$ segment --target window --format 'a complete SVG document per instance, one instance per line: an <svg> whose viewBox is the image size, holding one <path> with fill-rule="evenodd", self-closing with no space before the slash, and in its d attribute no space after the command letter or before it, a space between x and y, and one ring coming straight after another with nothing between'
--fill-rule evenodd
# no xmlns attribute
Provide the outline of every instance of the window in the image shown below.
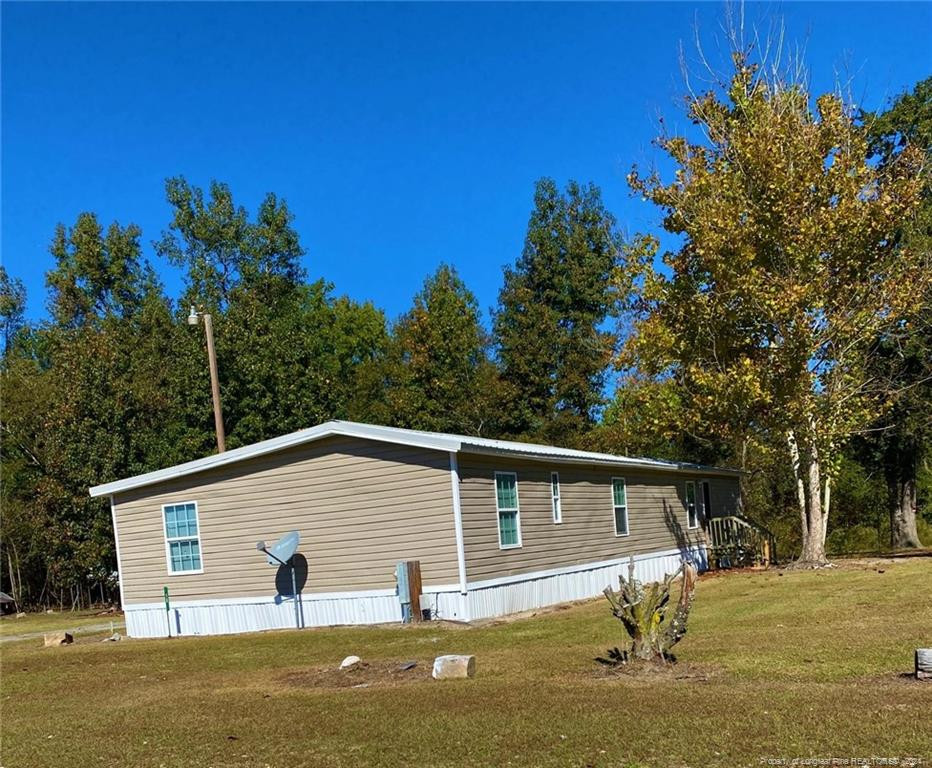
<svg viewBox="0 0 932 768"><path fill-rule="evenodd" d="M613 501L615 532L616 536L625 536L629 534L626 493L626 486L624 478L612 478Z"/></svg>
<svg viewBox="0 0 932 768"><path fill-rule="evenodd" d="M557 472L552 472L551 477L552 514L554 524L560 524L562 521L562 513L560 497L560 489L559 476Z"/></svg>
<svg viewBox="0 0 932 768"><path fill-rule="evenodd" d="M166 544L166 554L169 573L199 573L203 571L200 551L197 507L195 502L163 506Z"/></svg>
<svg viewBox="0 0 932 768"><path fill-rule="evenodd" d="M699 523L696 499L696 489L694 481L686 481L686 493L685 497L687 516L687 524L689 529L693 529L697 528Z"/></svg>
<svg viewBox="0 0 932 768"><path fill-rule="evenodd" d="M495 472L496 494L496 505L498 517L499 537L500 549L520 547L521 543L517 481L516 474L511 472Z"/></svg>

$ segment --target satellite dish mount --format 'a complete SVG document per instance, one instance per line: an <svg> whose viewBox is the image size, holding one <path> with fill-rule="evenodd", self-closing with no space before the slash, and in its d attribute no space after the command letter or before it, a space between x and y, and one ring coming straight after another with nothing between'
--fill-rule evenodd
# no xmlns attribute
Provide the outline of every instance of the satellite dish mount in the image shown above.
<svg viewBox="0 0 932 768"><path fill-rule="evenodd" d="M271 548L267 548L265 540L257 542L256 549L266 554L268 564L273 565L286 566L290 568L291 575L296 627L301 628L295 565L293 558L300 542L300 536L298 531L291 531L280 538Z"/></svg>

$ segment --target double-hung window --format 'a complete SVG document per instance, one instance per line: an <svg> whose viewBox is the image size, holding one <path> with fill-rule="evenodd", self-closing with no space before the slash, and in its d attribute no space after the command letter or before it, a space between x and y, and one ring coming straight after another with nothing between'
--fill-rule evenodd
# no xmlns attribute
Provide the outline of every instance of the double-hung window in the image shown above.
<svg viewBox="0 0 932 768"><path fill-rule="evenodd" d="M614 477L612 481L613 505L615 532L616 536L625 536L629 534L627 499L626 496L626 486L624 478Z"/></svg>
<svg viewBox="0 0 932 768"><path fill-rule="evenodd" d="M685 487L685 495L687 518L687 524L689 529L694 529L698 527L699 523L695 481L687 481Z"/></svg>
<svg viewBox="0 0 932 768"><path fill-rule="evenodd" d="M178 504L164 505L163 512L167 562L169 574L188 573L199 573L203 570L201 557L197 508L196 501Z"/></svg>
<svg viewBox="0 0 932 768"><path fill-rule="evenodd" d="M551 472L552 517L553 521L556 525L562 523L562 513L560 493L560 487L559 474L556 472Z"/></svg>
<svg viewBox="0 0 932 768"><path fill-rule="evenodd" d="M501 549L521 547L521 541L517 479L516 473L510 472L496 472L495 477L497 517L498 515L499 544Z"/></svg>

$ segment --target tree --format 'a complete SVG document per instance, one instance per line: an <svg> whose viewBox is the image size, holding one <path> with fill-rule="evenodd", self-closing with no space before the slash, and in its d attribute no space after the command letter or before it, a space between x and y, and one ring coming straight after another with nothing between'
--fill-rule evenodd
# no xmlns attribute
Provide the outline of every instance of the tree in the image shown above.
<svg viewBox="0 0 932 768"><path fill-rule="evenodd" d="M327 419L346 416L352 407L361 407L359 375L363 365L380 354L386 337L384 315L372 306L332 297L332 286L322 280L307 284L301 262L304 252L286 202L269 193L253 216L235 203L228 185L212 181L208 195L180 177L166 181L166 195L173 208L172 223L156 247L160 254L186 270L186 288L179 314L185 314L190 303L213 313L224 416L229 446L235 447L311 426ZM203 335L185 328L174 352L187 377L176 381L185 417L192 444L208 435L212 422L209 380L204 360ZM210 451L210 439L198 446L197 456Z"/></svg>
<svg viewBox="0 0 932 768"><path fill-rule="evenodd" d="M29 603L70 592L69 603L79 599L90 584L106 584L115 565L109 505L88 497L87 486L178 462L173 439L175 410L168 383L174 369L165 363L171 320L167 303L149 268L142 262L138 228L112 224L105 234L93 214L81 214L73 228L58 227L51 247L57 263L47 274L52 320L28 331L4 357L3 486L5 564L19 601Z"/></svg>
<svg viewBox="0 0 932 768"><path fill-rule="evenodd" d="M166 180L166 197L173 210L172 224L156 245L157 252L173 264L186 270L188 298L213 311L225 310L236 288L267 290L278 283L294 286L304 277L299 261L304 253L292 224L293 217L285 202L270 193L259 206L255 220L250 222L247 210L235 204L229 186L212 180L207 201L202 190L189 184L182 176Z"/></svg>
<svg viewBox="0 0 932 768"><path fill-rule="evenodd" d="M9 353L16 337L23 326L26 300L26 293L25 288L21 280L10 276L4 266L0 265L0 320L3 343L3 354Z"/></svg>
<svg viewBox="0 0 932 768"><path fill-rule="evenodd" d="M928 459L932 440L932 291L928 286L916 294L918 310L878 340L878 352L872 360L871 373L894 384L895 395L893 407L875 423L868 444L882 469L887 483L890 509L890 545L896 548L921 546L917 528L917 480L920 469ZM932 115L932 76L917 84L912 92L901 95L888 110L879 115L864 116L873 150L883 165L899 162L899 156L905 148L916 148L925 154L923 174L924 185L919 213L913 220L905 222L897 236L903 247L926 256L928 268L932 268Z"/></svg>
<svg viewBox="0 0 932 768"><path fill-rule="evenodd" d="M104 234L95 214L86 212L79 215L73 227L66 229L63 224L58 224L50 251L57 265L45 276L50 293L49 311L55 325L61 328L78 328L107 316L127 317L137 311L146 293L157 281L150 267L142 261L139 245L140 229L132 224L124 228L114 221Z"/></svg>
<svg viewBox="0 0 932 768"><path fill-rule="evenodd" d="M397 321L383 366L384 395L382 421L404 427L437 431L478 434L486 430L492 415L490 405L484 396L491 371L487 353L487 336L481 325L477 301L452 266L442 264L435 273L426 279L421 290L414 298L413 307Z"/></svg>
<svg viewBox="0 0 932 768"><path fill-rule="evenodd" d="M618 453L629 456L643 456L681 460L687 457L696 462L714 464L732 459L732 455L722 443L693 433L696 420L686 399L687 394L674 378L651 378L632 373L621 382L612 400L605 408L601 422L591 434L590 441L595 450Z"/></svg>
<svg viewBox="0 0 932 768"><path fill-rule="evenodd" d="M658 662L676 661L671 648L686 635L689 614L693 603L697 573L693 564L685 561L674 574L665 574L663 580L654 583L647 587L635 577L635 563L632 557L629 561L628 578L619 575L619 588L617 592L608 586L603 592L612 610L612 615L620 621L630 641L629 647L622 650L616 646L608 651L605 657L597 657L596 661L607 666L617 667L627 663L651 661ZM670 606L673 582L682 575L680 596L670 622L665 622Z"/></svg>
<svg viewBox="0 0 932 768"><path fill-rule="evenodd" d="M614 344L614 336L602 327L615 308L615 296L611 279L619 258L620 242L614 218L605 210L598 187L570 182L562 194L550 178L538 181L523 251L515 266L505 270L505 281L493 319L495 344L503 383L503 431L513 436L566 444L576 443L595 423L598 408L603 403L603 387Z"/></svg>
<svg viewBox="0 0 932 768"><path fill-rule="evenodd" d="M915 291L929 280L921 255L896 241L897 228L914 214L919 200L921 155L908 146L890 164L872 164L867 132L836 94L823 95L813 105L803 84L771 72L763 74L745 53L734 54L734 73L721 88L687 98L688 114L703 139L664 135L658 142L677 168L672 183L634 170L629 178L633 189L664 210L663 228L681 238L682 246L663 255L666 272L653 267L656 242L645 238L627 264L644 286L632 335L622 360L651 375L675 375L711 430L745 444L755 434L782 435L795 488L802 534L801 564L823 564L832 475L842 448L851 435L867 427L888 400L889 387L867 373L876 338L914 311Z"/></svg>
<svg viewBox="0 0 932 768"><path fill-rule="evenodd" d="M22 605L48 603L53 596L68 604L87 603L89 586L107 591L115 563L109 506L104 500L88 498L87 487L202 457L213 449L211 394L202 333L183 322L192 302L214 313L225 409L232 444L242 444L292 431L366 407L360 373L383 354L387 335L384 314L371 304L331 296L332 287L322 280L306 285L299 262L302 251L285 202L268 195L254 216L235 206L227 187L214 184L210 198L181 180L168 181L169 199L176 206L171 226L156 248L187 271L188 284L181 302L174 308L142 257L139 228L115 223L104 229L92 213L81 214L72 228L58 227L51 248L56 263L48 274L50 321L31 327L22 325L24 293L21 284L0 272L0 306L7 342L0 373L4 399L0 437L3 534L0 569Z"/></svg>
<svg viewBox="0 0 932 768"><path fill-rule="evenodd" d="M303 328L299 315L314 299L303 293L300 261L303 253L287 204L269 193L252 219L245 208L236 204L229 186L213 180L207 193L178 176L165 181L166 198L172 208L172 221L156 246L158 254L185 271L185 291L178 310L179 326L190 304L213 315L225 428L230 448L287 432L307 401L304 396L309 376L301 364L304 360ZM192 442L207 440L195 448L198 456L209 452L213 417L203 335L189 330L178 337L175 357L186 375L173 383L183 407ZM181 399L183 390L190 392L187 400ZM306 418L313 419L313 408Z"/></svg>

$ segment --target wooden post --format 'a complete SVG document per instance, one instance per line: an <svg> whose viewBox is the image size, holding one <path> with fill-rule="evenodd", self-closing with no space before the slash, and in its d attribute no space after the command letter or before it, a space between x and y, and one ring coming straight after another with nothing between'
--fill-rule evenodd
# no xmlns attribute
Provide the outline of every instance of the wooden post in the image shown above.
<svg viewBox="0 0 932 768"><path fill-rule="evenodd" d="M923 649L916 649L915 654L915 674L918 679L928 679L932 680L932 648L927 648Z"/></svg>
<svg viewBox="0 0 932 768"><path fill-rule="evenodd" d="M408 583L410 594L412 621L419 622L423 619L420 602L422 587L420 565L419 561L406 561L406 565L408 578Z"/></svg>
<svg viewBox="0 0 932 768"><path fill-rule="evenodd" d="M214 342L211 315L206 313L203 316L207 345L215 425L216 439L219 453L225 452L225 434L222 416L222 409L220 395L218 370Z"/></svg>

